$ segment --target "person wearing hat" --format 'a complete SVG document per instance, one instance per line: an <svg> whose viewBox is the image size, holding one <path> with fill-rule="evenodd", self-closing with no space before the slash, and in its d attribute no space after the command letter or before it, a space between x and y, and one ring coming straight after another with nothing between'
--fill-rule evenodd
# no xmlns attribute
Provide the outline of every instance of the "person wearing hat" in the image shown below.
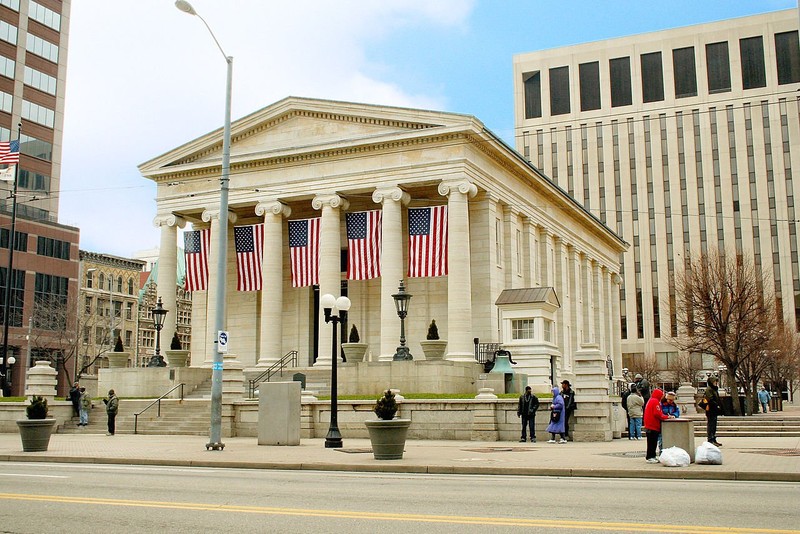
<svg viewBox="0 0 800 534"><path fill-rule="evenodd" d="M102 400L106 404L106 409L108 420L108 431L106 435L113 436L115 433L115 420L118 410L119 400L113 389L110 389L108 393L108 397Z"/></svg>
<svg viewBox="0 0 800 534"><path fill-rule="evenodd" d="M571 388L571 383L567 380L563 380L561 383L561 392L560 392L564 402L564 435L567 439L569 436L569 421L576 408L575 395L574 391Z"/></svg>
<svg viewBox="0 0 800 534"><path fill-rule="evenodd" d="M708 378L708 385L704 392L703 400L705 404L705 412L707 420L707 441L718 447L722 445L716 440L717 424L718 417L724 413L721 403L720 396L718 390L718 379L715 375Z"/></svg>
<svg viewBox="0 0 800 534"><path fill-rule="evenodd" d="M642 376L641 374L637 373L634 379L634 383L638 391L640 392L646 406L647 403L651 396L650 385L647 379Z"/></svg>

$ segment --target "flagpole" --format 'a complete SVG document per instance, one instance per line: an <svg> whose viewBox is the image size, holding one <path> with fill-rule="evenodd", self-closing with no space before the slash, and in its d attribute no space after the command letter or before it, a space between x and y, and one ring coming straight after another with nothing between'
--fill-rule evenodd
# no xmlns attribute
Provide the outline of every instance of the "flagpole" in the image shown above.
<svg viewBox="0 0 800 534"><path fill-rule="evenodd" d="M15 166L13 191L12 194L12 207L11 224L9 238L9 242L8 263L5 284L6 288L4 302L3 333L2 358L2 363L0 367L0 390L4 396L10 395L10 386L7 381L8 369L7 363L8 359L9 314L13 279L13 263L15 244L15 234L17 203L19 160ZM21 132L22 124L18 123L18 144L21 139ZM17 151L21 151L20 146ZM26 368L23 372L27 372Z"/></svg>

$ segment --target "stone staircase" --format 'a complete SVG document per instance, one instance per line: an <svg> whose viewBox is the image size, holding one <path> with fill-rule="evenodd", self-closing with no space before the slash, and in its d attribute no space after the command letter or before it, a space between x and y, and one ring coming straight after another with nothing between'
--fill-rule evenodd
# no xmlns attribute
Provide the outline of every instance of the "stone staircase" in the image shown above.
<svg viewBox="0 0 800 534"><path fill-rule="evenodd" d="M210 377L209 379L203 382L199 385L192 391L185 394L185 398L190 399L210 399L211 397L212 381Z"/></svg>
<svg viewBox="0 0 800 534"><path fill-rule="evenodd" d="M772 412L772 413L749 416L723 416L718 418L717 437L721 439L728 437L760 437L764 436L777 437L800 437L800 415L789 415L782 412ZM706 437L706 419L704 415L693 415L687 417L695 421L695 437Z"/></svg>
<svg viewBox="0 0 800 534"><path fill-rule="evenodd" d="M168 434L191 435L207 435L210 421L210 400L186 398L182 401L175 399L166 399L161 401L161 412L159 418L157 405L152 406L138 417L137 433L142 434L163 435ZM107 430L107 418L103 404L101 402L91 410L89 417L89 425L85 427L77 426L78 418L74 418L59 426L57 433L82 434L104 434ZM132 434L134 430L134 414L143 410L152 400L135 400L121 399L119 410L116 420L116 434Z"/></svg>

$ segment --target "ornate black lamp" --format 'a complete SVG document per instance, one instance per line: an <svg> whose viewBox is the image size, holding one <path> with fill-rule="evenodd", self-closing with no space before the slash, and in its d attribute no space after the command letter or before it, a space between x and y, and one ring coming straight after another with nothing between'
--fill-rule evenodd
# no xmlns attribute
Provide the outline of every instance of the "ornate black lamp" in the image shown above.
<svg viewBox="0 0 800 534"><path fill-rule="evenodd" d="M153 308L151 312L156 332L156 342L155 351L148 364L148 367L165 367L166 364L160 352L160 331L162 330L168 310L163 308L161 297L159 297L155 308Z"/></svg>
<svg viewBox="0 0 800 534"><path fill-rule="evenodd" d="M339 351L339 347L337 339L337 333L340 323L346 321L347 312L350 308L351 302L345 295L337 298L330 294L323 294L320 300L320 306L324 309L325 323L333 323L332 328L331 397L331 406L330 425L325 440L325 448L343 448L343 441L338 426L338 378L337 374ZM338 315L333 314L338 311Z"/></svg>
<svg viewBox="0 0 800 534"><path fill-rule="evenodd" d="M413 357L405 344L406 340L405 335L405 319L407 315L410 300L413 296L405 291L404 282L401 278L397 293L392 295L396 308L397 314L401 321L400 341L400 345L397 349L393 357L393 361L413 360Z"/></svg>

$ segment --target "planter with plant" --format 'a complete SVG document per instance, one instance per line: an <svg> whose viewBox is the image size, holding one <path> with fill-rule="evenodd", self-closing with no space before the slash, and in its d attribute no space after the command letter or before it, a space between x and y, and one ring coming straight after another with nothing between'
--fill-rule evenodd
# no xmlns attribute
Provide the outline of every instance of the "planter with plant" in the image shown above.
<svg viewBox="0 0 800 534"><path fill-rule="evenodd" d="M47 400L40 396L32 396L30 403L26 408L27 419L16 421L19 429L24 452L38 452L47 451L51 434L56 422L55 418L48 418L48 409Z"/></svg>
<svg viewBox="0 0 800 534"><path fill-rule="evenodd" d="M368 348L368 343L360 343L360 336L355 324L353 324L350 331L347 343L342 343L341 345L345 355L347 363L356 363L364 361L364 357Z"/></svg>
<svg viewBox="0 0 800 534"><path fill-rule="evenodd" d="M185 349L184 351L177 332L175 332L170 343L170 347L165 353L168 364L168 366L173 368L178 367L185 367L188 359L189 351Z"/></svg>
<svg viewBox="0 0 800 534"><path fill-rule="evenodd" d="M125 351L124 350L123 344L120 336L118 335L113 351L106 354L109 364L109 368L124 368L128 366L128 361L130 357L130 353Z"/></svg>
<svg viewBox="0 0 800 534"><path fill-rule="evenodd" d="M437 326L434 319L432 320L429 326L426 338L427 339L420 342L426 360L442 360L444 357L445 351L447 344L447 340L440 340Z"/></svg>
<svg viewBox="0 0 800 534"><path fill-rule="evenodd" d="M388 388L377 401L373 409L378 419L365 421L372 446L373 455L376 460L385 460L402 459L408 430L411 423L410 419L394 418L398 409L395 396Z"/></svg>

